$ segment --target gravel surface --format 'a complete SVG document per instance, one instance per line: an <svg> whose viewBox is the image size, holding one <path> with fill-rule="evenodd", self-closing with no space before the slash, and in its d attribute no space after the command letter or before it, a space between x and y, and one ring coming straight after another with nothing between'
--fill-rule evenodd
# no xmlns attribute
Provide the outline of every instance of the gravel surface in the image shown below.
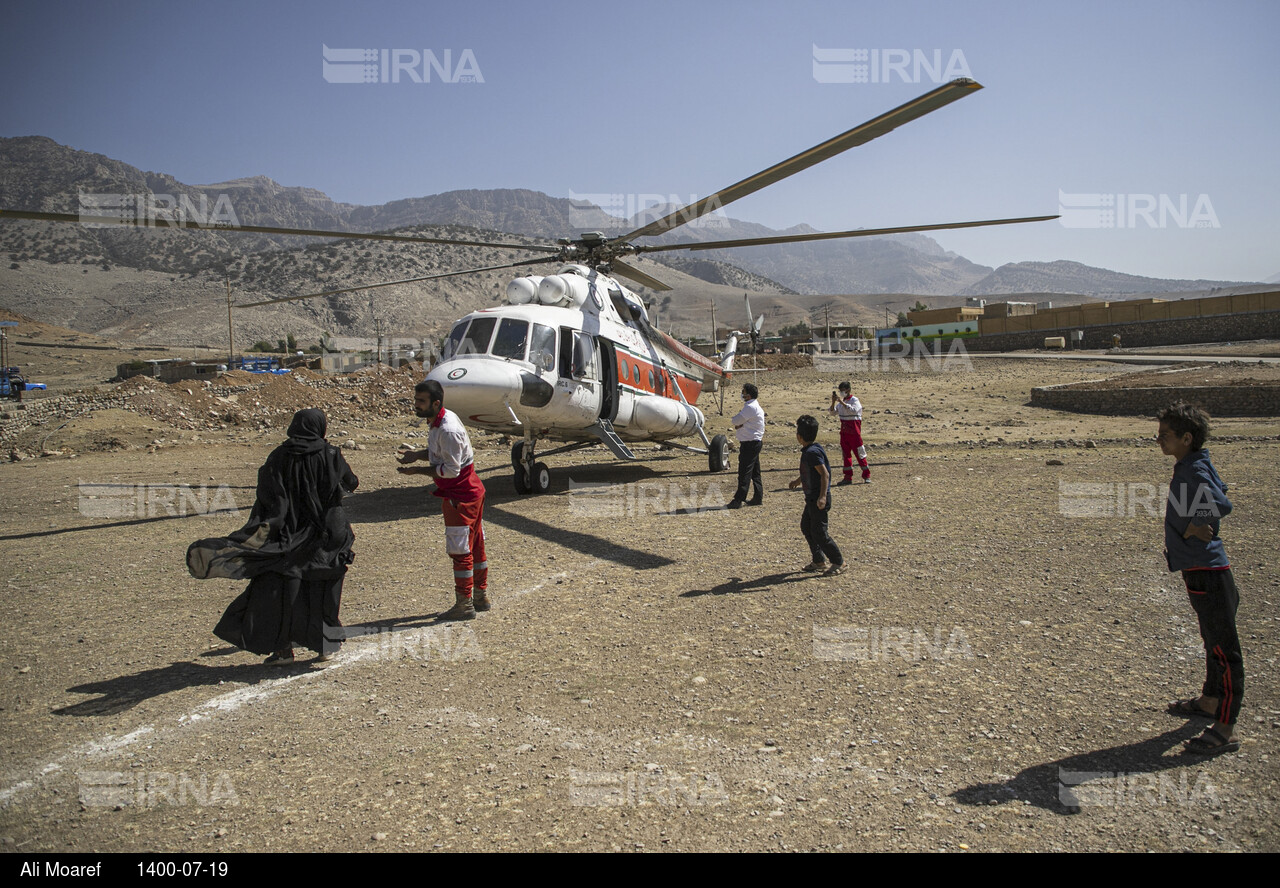
<svg viewBox="0 0 1280 888"><path fill-rule="evenodd" d="M1186 595L1161 559L1161 494L1171 467L1155 446L1150 418L1071 415L1027 407L1030 387L1112 376L1109 367L979 360L957 372L875 372L852 382L864 404L874 483L837 489L830 527L850 566L835 579L801 574L800 495L785 488L795 471L794 416L824 410L836 380L807 369L760 372L758 384L769 420L763 454L765 506L724 512L734 478L707 474L704 456L646 449L646 461L623 465L592 451L552 457L553 490L543 497L514 496L506 440L476 434L477 462L489 490L486 518L494 609L468 625L438 625L432 617L452 602L437 498L393 469L396 444L423 435L408 417L404 382L380 377L339 390L292 381L273 389L240 387L234 406L245 421L206 422L228 393L138 387L158 408L112 407L79 414L47 442L49 455L0 464L0 581L0 848L11 851L474 850L1280 850L1276 644L1280 575L1273 559L1280 526L1276 419L1222 419L1210 451L1237 507L1222 529L1243 596L1239 617L1248 673L1239 753L1204 762L1180 751L1203 726L1164 714L1166 701L1193 694L1202 680L1202 650ZM349 502L358 556L346 582L342 617L353 636L331 664L269 669L209 633L241 584L190 579L182 560L190 541L232 530L252 501L255 472L309 392L333 412L329 428L363 482ZM821 441L838 457L834 420L824 419ZM1059 781L1083 782L1069 808Z"/></svg>

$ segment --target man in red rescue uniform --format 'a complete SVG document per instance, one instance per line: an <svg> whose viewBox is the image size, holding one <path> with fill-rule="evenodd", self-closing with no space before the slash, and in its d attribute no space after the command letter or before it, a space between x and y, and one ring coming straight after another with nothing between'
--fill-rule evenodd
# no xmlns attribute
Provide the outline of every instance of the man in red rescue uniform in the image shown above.
<svg viewBox="0 0 1280 888"><path fill-rule="evenodd" d="M417 416L430 420L426 451L403 450L397 458L402 465L396 470L403 474L428 474L435 480L434 495L442 498L447 550L453 561L456 601L453 607L440 615L439 620L473 620L477 611L488 611L491 606L487 593L487 564L482 523L485 489L474 469L474 453L466 430L456 414L444 408L443 386L434 380L424 380L415 386L414 409ZM422 460L429 462L426 467L416 467L409 464Z"/></svg>
<svg viewBox="0 0 1280 888"><path fill-rule="evenodd" d="M870 471L861 431L863 409L859 400L851 394L851 385L847 380L839 384L839 396L833 391L829 412L840 419L840 443L843 455L843 478L836 486L849 485L853 483L852 463L855 455L860 468L863 482L870 484Z"/></svg>

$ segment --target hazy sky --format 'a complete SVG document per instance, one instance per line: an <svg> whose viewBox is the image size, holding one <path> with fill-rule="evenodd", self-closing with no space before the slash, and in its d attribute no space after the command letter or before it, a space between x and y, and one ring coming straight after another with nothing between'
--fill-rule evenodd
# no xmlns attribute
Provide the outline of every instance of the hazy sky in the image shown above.
<svg viewBox="0 0 1280 888"><path fill-rule="evenodd" d="M1154 277L1259 280L1280 274L1280 55L1278 2L840 2L512 2L67 2L8 3L0 43L0 136L39 135L199 185L252 175L322 190L338 201L369 204L457 189L524 187L559 197L616 195L619 207L635 209L648 195L685 201L706 195L928 91L955 73L971 75L986 88L893 133L729 206L728 214L779 229L804 222L824 230L1070 212L1071 222L937 234L940 244L982 264L1063 259ZM373 50L372 82L340 82L364 71L350 50ZM326 77L322 46L334 50Z"/></svg>

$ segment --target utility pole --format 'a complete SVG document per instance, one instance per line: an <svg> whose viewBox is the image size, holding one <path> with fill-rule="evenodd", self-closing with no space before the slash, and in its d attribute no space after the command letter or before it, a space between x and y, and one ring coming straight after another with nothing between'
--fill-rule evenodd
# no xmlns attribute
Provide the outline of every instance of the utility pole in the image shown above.
<svg viewBox="0 0 1280 888"><path fill-rule="evenodd" d="M229 346L228 369L232 369L234 360L234 345L232 315L232 306L229 274L226 278L226 291L228 322L228 336Z"/></svg>
<svg viewBox="0 0 1280 888"><path fill-rule="evenodd" d="M715 318L715 301L713 297L711 300L711 322L712 326L711 337L711 350L713 355L718 354L718 349L717 330Z"/></svg>

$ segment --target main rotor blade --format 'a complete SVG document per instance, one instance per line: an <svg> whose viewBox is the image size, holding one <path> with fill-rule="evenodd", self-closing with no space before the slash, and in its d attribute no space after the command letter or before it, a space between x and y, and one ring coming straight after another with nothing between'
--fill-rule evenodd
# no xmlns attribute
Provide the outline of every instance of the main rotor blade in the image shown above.
<svg viewBox="0 0 1280 888"><path fill-rule="evenodd" d="M612 273L626 278L657 291L668 291L673 289L672 287L638 269L615 258L610 263L610 268Z"/></svg>
<svg viewBox="0 0 1280 888"><path fill-rule="evenodd" d="M339 238L501 248L550 253L558 253L560 248L552 246L534 246L519 244L430 237L424 236L350 232L265 226L233 225L219 222L211 223L181 219L171 220L161 218L97 216L0 209L0 218L100 225L116 225L158 229L173 228Z"/></svg>
<svg viewBox="0 0 1280 888"><path fill-rule="evenodd" d="M612 244L623 244L640 237L661 234L694 220L710 212L854 147L868 142L891 131L897 127L927 114L982 88L980 84L968 78L960 78L942 85L926 94L701 200L690 204L623 236L611 240Z"/></svg>
<svg viewBox="0 0 1280 888"><path fill-rule="evenodd" d="M936 230L968 228L1045 221L1059 218L1058 214L1044 216L948 223L873 229L861 229L839 232L823 232L795 235L783 235L771 237L662 245L640 245L635 248L638 253L661 252L677 250L687 250L692 251L826 240Z"/></svg>
<svg viewBox="0 0 1280 888"><path fill-rule="evenodd" d="M506 264L472 268L420 277L338 289L321 292L254 302L233 304L233 308L242 308L257 307L379 288L401 284L407 284L479 272L505 269L548 262L554 260L542 257Z"/></svg>

